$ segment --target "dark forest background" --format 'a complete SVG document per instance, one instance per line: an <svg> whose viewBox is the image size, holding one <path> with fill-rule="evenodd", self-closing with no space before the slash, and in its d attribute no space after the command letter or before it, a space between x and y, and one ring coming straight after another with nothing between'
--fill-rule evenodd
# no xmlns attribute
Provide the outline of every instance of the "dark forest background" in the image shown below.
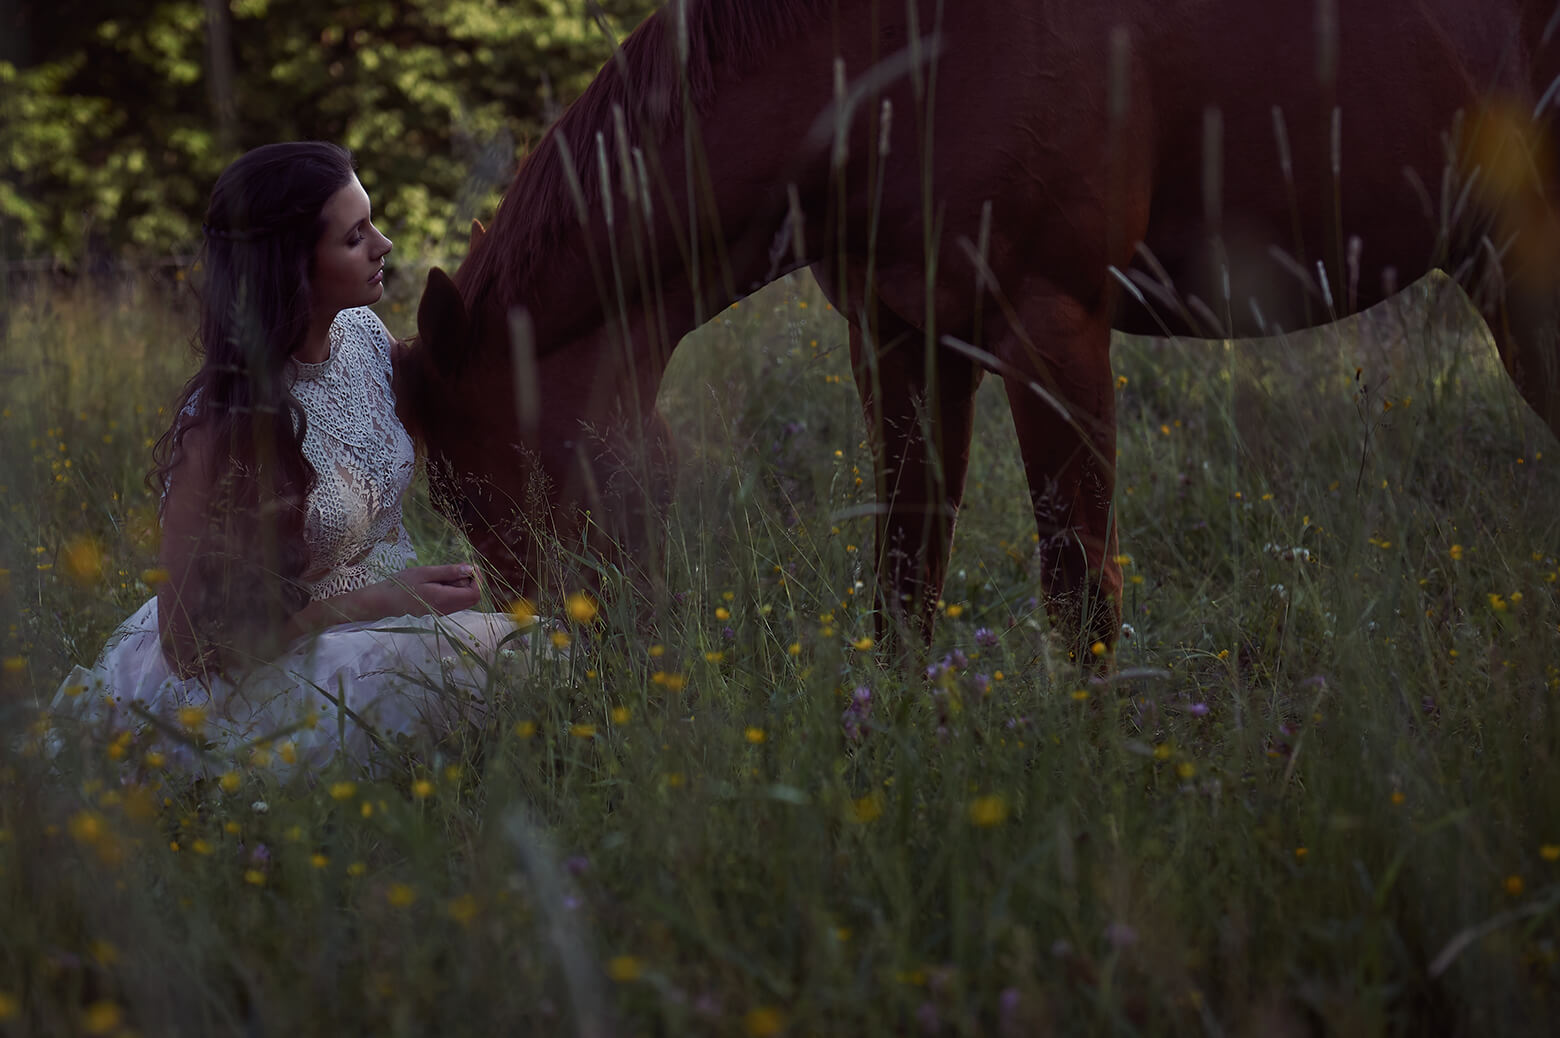
<svg viewBox="0 0 1560 1038"><path fill-rule="evenodd" d="M210 185L227 162L247 148L279 139L331 139L354 150L363 182L401 247L438 250L474 216L490 212L517 162L559 110L584 88L619 39L658 5L653 0L0 0L0 265L68 269L105 259L154 264L193 252Z"/></svg>

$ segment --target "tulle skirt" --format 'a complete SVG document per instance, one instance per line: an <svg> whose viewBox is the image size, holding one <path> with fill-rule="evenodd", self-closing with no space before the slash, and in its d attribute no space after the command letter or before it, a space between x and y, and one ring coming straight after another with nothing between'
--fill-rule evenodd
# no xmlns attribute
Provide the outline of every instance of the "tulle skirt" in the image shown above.
<svg viewBox="0 0 1560 1038"><path fill-rule="evenodd" d="M442 616L406 616L338 625L295 641L280 658L251 667L232 680L179 678L171 669L159 646L157 601L154 597L118 627L92 668L76 667L57 691L52 711L67 729L153 742L170 764L211 769L257 762L285 771L323 766L339 752L364 765L388 759L405 742L444 736L466 721L482 721L495 672L525 665L531 654L509 615L470 610Z"/></svg>

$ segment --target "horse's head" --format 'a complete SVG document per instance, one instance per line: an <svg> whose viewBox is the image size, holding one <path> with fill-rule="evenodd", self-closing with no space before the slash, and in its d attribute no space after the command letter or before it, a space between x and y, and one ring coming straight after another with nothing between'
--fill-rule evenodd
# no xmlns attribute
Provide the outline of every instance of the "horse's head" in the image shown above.
<svg viewBox="0 0 1560 1038"><path fill-rule="evenodd" d="M431 496L438 510L461 526L494 575L518 594L560 591L598 583L579 549L617 565L639 561L666 489L667 440L651 399L644 401L644 414L628 417L637 400L599 323L566 321L576 330L562 334L550 308L531 334L529 320L474 293L468 298L443 270L431 270L418 310L418 341L399 356L394 381L402 423L426 447Z"/></svg>
<svg viewBox="0 0 1560 1038"><path fill-rule="evenodd" d="M502 538L494 521L500 510L488 506L488 498L504 496L511 489L486 478L495 454L509 453L515 441L512 393L508 381L478 362L479 357L501 355L501 350L485 349L475 339L466 306L451 279L442 269L432 269L418 311L418 337L398 355L393 376L399 416L410 434L426 448L430 496L438 510L460 525L502 579L519 589L531 586L522 576L530 566L498 549L513 538Z"/></svg>

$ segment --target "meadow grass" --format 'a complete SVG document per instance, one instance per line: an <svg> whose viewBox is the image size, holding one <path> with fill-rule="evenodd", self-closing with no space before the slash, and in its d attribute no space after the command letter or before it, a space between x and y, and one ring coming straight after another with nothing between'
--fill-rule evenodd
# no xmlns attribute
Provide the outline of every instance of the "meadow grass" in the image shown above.
<svg viewBox="0 0 1560 1038"><path fill-rule="evenodd" d="M141 575L155 560L155 499L141 479L174 391L190 369L188 301L177 283L11 289L0 356L0 681L0 1033L553 1034L1540 1033L1557 1010L1560 888L1559 445L1521 404L1459 296L1424 285L1406 302L1320 333L1250 344L1118 339L1119 513L1129 627L1111 684L1084 684L1048 635L1019 460L999 385L983 386L968 490L935 641L923 673L878 665L873 635L869 461L839 320L808 281L792 278L742 302L690 337L675 358L659 403L679 436L683 467L664 541L668 603L641 625L631 602L567 620L576 650L495 687L493 721L378 779L338 766L313 780L280 777L264 756L221 764L202 780L169 772L156 746L122 739L44 754L41 717L60 679L151 593ZM407 509L423 561L444 561L467 550L418 489ZM393 333L412 331L407 306L381 308Z"/></svg>

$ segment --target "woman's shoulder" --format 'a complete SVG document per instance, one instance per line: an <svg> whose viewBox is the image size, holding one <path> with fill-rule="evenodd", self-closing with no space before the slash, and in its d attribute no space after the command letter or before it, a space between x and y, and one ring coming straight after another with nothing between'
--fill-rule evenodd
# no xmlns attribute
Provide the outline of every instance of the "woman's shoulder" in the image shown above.
<svg viewBox="0 0 1560 1038"><path fill-rule="evenodd" d="M372 347L375 352L388 357L395 341L378 315L367 306L343 310L337 315L336 323L344 329L356 333L364 343Z"/></svg>

